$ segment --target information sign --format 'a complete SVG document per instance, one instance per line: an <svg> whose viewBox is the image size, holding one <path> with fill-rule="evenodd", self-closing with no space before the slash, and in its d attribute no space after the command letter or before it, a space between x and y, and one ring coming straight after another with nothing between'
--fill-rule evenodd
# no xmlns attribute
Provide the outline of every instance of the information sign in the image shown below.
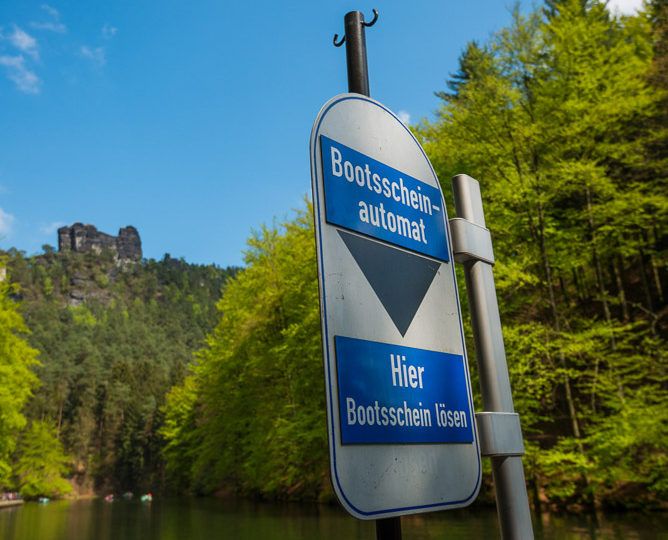
<svg viewBox="0 0 668 540"><path fill-rule="evenodd" d="M445 231L445 223L440 203L441 195L439 189L424 183L331 139L322 135L321 142L327 222L347 228L445 261L449 260Z"/></svg>
<svg viewBox="0 0 668 540"><path fill-rule="evenodd" d="M461 317L453 267L446 210L439 183L426 155L407 127L392 112L378 102L358 94L344 94L331 99L318 114L311 136L311 159L317 253L320 284L323 345L332 482L338 498L349 513L364 520L464 506L473 502L480 486L481 466Z"/></svg>

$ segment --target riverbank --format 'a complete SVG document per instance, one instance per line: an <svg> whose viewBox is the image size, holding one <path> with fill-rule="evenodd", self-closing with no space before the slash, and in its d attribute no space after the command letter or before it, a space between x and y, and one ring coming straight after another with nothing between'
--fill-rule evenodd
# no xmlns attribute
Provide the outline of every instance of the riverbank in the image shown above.
<svg viewBox="0 0 668 540"><path fill-rule="evenodd" d="M0 500L0 509L2 508L14 506L23 504L24 501L21 499L16 499L12 500Z"/></svg>

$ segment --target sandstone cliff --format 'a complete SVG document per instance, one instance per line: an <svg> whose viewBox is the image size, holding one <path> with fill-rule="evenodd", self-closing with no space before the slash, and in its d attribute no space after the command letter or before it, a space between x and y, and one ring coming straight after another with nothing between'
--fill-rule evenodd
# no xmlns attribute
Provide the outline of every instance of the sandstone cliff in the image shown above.
<svg viewBox="0 0 668 540"><path fill-rule="evenodd" d="M100 252L106 248L113 252L118 260L122 262L139 261L142 257L141 241L137 230L132 226L123 227L119 231L118 236L113 236L98 231L95 226L88 224L76 223L69 227L65 226L58 229L58 248L60 252L71 251L82 253L90 251Z"/></svg>

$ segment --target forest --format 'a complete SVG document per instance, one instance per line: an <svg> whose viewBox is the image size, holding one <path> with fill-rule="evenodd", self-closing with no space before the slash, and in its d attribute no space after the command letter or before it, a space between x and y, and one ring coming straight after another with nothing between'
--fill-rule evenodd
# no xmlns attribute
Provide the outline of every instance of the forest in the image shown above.
<svg viewBox="0 0 668 540"><path fill-rule="evenodd" d="M119 264L110 251L79 253L70 251L56 252L48 244L41 255L29 257L13 249L1 255L0 261L9 279L0 283L1 315L7 318L0 331L3 353L0 357L0 411L0 485L19 491L25 497L64 495L72 491L77 495L114 492L157 490L165 483L160 430L163 422L165 397L171 386L182 383L193 355L217 321L216 301L225 282L237 269L191 265L167 255L160 261Z"/></svg>
<svg viewBox="0 0 668 540"><path fill-rule="evenodd" d="M582 0L548 0L528 13L515 9L512 23L484 43L468 42L459 59L459 68L436 92L441 104L433 119L411 126L440 178L450 218L454 215L449 178L463 172L479 180L496 260L494 270L515 407L520 416L525 442L524 464L530 500L535 509L664 508L668 497L668 384L666 369L666 256L668 87L666 42L668 6L655 0L636 16L612 16L604 3ZM30 257L13 249L1 256L6 275L0 288L0 484L29 495L154 489L183 494L240 494L257 497L328 501L333 498L329 479L316 260L311 206L307 201L288 221L258 227L248 240L242 269L192 265L168 257L119 267L110 254L57 253L46 245L43 254ZM478 391L473 340L467 325L467 345L474 392ZM467 310L463 275L459 267L458 287L466 322ZM479 499L491 501L490 473Z"/></svg>

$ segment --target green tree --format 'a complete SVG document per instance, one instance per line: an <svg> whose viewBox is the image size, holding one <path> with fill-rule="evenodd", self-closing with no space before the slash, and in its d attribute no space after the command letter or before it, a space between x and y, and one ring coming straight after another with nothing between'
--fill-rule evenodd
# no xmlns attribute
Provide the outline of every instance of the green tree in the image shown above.
<svg viewBox="0 0 668 540"><path fill-rule="evenodd" d="M245 256L246 268L227 284L218 306L222 319L208 339L208 347L200 352L191 377L182 386L172 389L165 412L166 422L162 433L168 440L166 451L169 469L175 472L181 483L188 474L192 489L208 491L227 485L249 493L259 493L269 496L298 496L314 498L321 492L327 463L317 278L311 213L302 211L295 219L278 228L263 227L250 238Z"/></svg>
<svg viewBox="0 0 668 540"><path fill-rule="evenodd" d="M25 427L26 420L21 410L39 380L30 369L38 364L37 357L38 351L27 344L28 330L19 311L19 306L11 295L17 292L17 288L9 284L5 277L5 259L0 259L0 320L0 485L9 486L11 476L11 460L16 444L18 434Z"/></svg>
<svg viewBox="0 0 668 540"><path fill-rule="evenodd" d="M70 469L70 458L65 454L61 444L57 438L55 428L46 422L34 421L23 434L17 450L16 476L21 495L25 498L35 498L40 496L59 497L70 492L73 488L63 477Z"/></svg>
<svg viewBox="0 0 668 540"><path fill-rule="evenodd" d="M170 479L170 483L175 491L179 493L187 492L194 487L193 477L197 476L194 466L197 457L197 453L202 444L201 431L197 429L198 425L198 391L197 380L195 376L191 375L185 378L181 385L172 387L167 397L165 408L165 422L161 429L161 435L167 442L163 450L166 461L166 466Z"/></svg>
<svg viewBox="0 0 668 540"><path fill-rule="evenodd" d="M545 8L524 16L515 9L513 24L497 34L483 47L471 43L460 60L460 71L450 83L436 122L416 127L442 180L465 171L481 181L487 221L493 236L497 263L495 270L512 381L527 440L528 475L537 501L540 490L559 503L585 502L618 504L620 486L637 486L639 492L665 493L665 475L649 474L668 447L662 415L645 416L646 409L666 404L665 359L656 323L663 308L661 274L666 270L657 246L665 226L668 207L661 163L647 151L663 135L654 127L663 94L647 83L652 64L651 28L647 14L615 20L603 3L575 0L553 0ZM632 459L620 460L625 451ZM645 395L644 403L632 398Z"/></svg>

